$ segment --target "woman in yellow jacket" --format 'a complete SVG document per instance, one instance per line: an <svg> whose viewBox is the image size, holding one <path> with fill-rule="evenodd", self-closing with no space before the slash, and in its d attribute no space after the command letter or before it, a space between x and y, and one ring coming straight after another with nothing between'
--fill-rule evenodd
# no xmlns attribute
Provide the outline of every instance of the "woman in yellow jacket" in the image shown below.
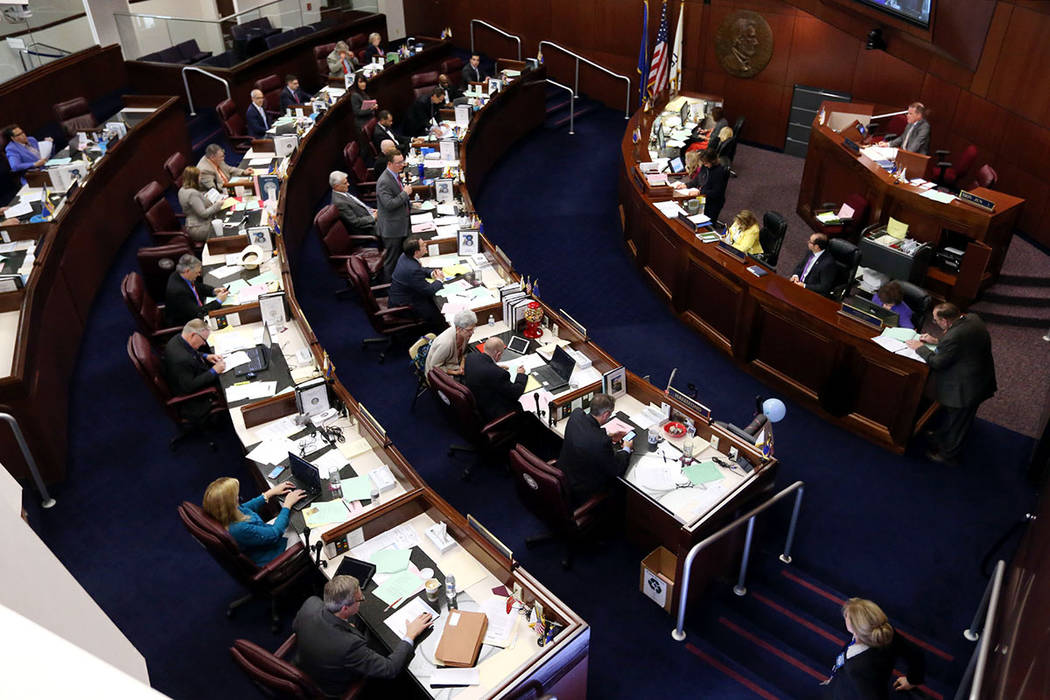
<svg viewBox="0 0 1050 700"><path fill-rule="evenodd" d="M760 228L758 220L753 213L748 210L741 210L734 219L726 234L726 241L735 248L750 255L755 255L763 252L760 241Z"/></svg>

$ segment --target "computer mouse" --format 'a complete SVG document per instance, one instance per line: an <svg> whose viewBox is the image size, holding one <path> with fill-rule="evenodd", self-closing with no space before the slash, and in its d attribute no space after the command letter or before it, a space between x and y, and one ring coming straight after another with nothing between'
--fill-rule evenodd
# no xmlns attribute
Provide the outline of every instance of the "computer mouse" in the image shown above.
<svg viewBox="0 0 1050 700"><path fill-rule="evenodd" d="M253 372L249 372L244 375L247 380L249 381L253 381L257 379L257 373Z"/></svg>

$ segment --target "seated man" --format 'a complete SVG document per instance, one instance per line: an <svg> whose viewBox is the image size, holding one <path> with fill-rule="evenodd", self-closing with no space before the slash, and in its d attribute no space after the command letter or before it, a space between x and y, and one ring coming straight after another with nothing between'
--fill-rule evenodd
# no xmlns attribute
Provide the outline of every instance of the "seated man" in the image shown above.
<svg viewBox="0 0 1050 700"><path fill-rule="evenodd" d="M212 287L202 282L202 262L190 253L181 256L167 282L165 298L165 314L170 325L182 325L193 319L202 318L211 310L220 308L228 293L225 287ZM214 296L216 300L205 303L209 296Z"/></svg>
<svg viewBox="0 0 1050 700"><path fill-rule="evenodd" d="M345 41L338 41L331 52L327 55L326 60L329 72L329 77L336 78L340 78L354 71L358 65L356 58L350 50Z"/></svg>
<svg viewBox="0 0 1050 700"><path fill-rule="evenodd" d="M614 442L619 442L623 437L622 433L610 435L601 427L611 419L616 400L607 394L596 394L591 401L589 414L580 408L574 409L566 425L563 445L556 465L565 473L569 483L572 502L576 507L594 496L609 489L616 478L624 473L628 464L631 447L630 441L625 441L620 449L615 449Z"/></svg>
<svg viewBox="0 0 1050 700"><path fill-rule="evenodd" d="M362 235L374 237L378 240L375 225L377 211L369 207L356 197L348 192L349 186L347 173L340 171L331 171L329 179L330 186L332 190L331 201L338 211L343 222L351 235Z"/></svg>
<svg viewBox="0 0 1050 700"><path fill-rule="evenodd" d="M449 77L445 74L440 74L438 78L438 86L442 88L445 92L446 104L455 104L463 95L463 90L455 87L451 83Z"/></svg>
<svg viewBox="0 0 1050 700"><path fill-rule="evenodd" d="M895 147L908 151L925 155L929 155L930 127L929 122L925 119L927 108L920 102L914 102L908 106L906 118L907 125L901 134L887 141L881 142L880 145Z"/></svg>
<svg viewBox="0 0 1050 700"><path fill-rule="evenodd" d="M259 139L264 138L270 123L267 118L264 106L265 99L262 90L254 89L250 92L252 104L248 108L245 117L246 127L248 134L254 138Z"/></svg>
<svg viewBox="0 0 1050 700"><path fill-rule="evenodd" d="M163 358L165 376L172 394L181 396L191 394L212 386L218 387L219 376L225 371L225 364L221 356L209 353L206 345L210 330L206 322L200 319L193 319L185 324L180 334L173 336L166 344ZM179 407L180 416L185 420L196 421L206 416L211 407L211 400L206 396L190 401L183 402Z"/></svg>
<svg viewBox="0 0 1050 700"><path fill-rule="evenodd" d="M465 361L464 382L473 395L478 412L486 423L508 413L522 410L518 400L524 391L528 378L523 365L519 365L514 382L509 379L508 371L497 365L506 347L504 341L497 337L491 337L485 341L484 352L468 354Z"/></svg>
<svg viewBox="0 0 1050 700"><path fill-rule="evenodd" d="M387 167L391 154L398 150L397 145L391 140L385 139L381 141L379 149L379 155L375 158L371 175L373 180L378 180L379 177Z"/></svg>
<svg viewBox="0 0 1050 700"><path fill-rule="evenodd" d="M480 55L475 53L471 55L468 64L463 67L462 72L462 83L465 87L470 83L475 82L479 83L484 81L488 77L484 71L480 68Z"/></svg>
<svg viewBox="0 0 1050 700"><path fill-rule="evenodd" d="M285 78L286 82L286 88L281 91L280 98L281 110L287 110L290 105L304 105L310 102L311 96L299 88L299 81L296 75L292 74L288 74Z"/></svg>
<svg viewBox="0 0 1050 700"><path fill-rule="evenodd" d="M442 288L443 275L441 270L429 270L422 267L418 260L426 255L425 242L417 235L409 235L404 239L403 252L397 262L393 273L388 296L390 306L411 306L429 327L435 329L444 328L445 322L435 302L436 292ZM434 282L427 282L427 277L433 277Z"/></svg>
<svg viewBox="0 0 1050 700"><path fill-rule="evenodd" d="M36 138L28 136L20 126L14 124L3 129L3 134L7 142L5 149L11 172L22 177L23 184L25 171L42 167L47 159L43 158L40 150L39 143ZM44 140L52 143L51 136Z"/></svg>
<svg viewBox="0 0 1050 700"><path fill-rule="evenodd" d="M251 176L255 172L250 168L244 169L228 165L225 161L225 152L221 145L215 144L210 144L205 148L205 153L196 166L200 171L200 185L206 191L213 188L221 192L230 180L236 177Z"/></svg>
<svg viewBox="0 0 1050 700"><path fill-rule="evenodd" d="M464 372L464 361L468 344L477 324L477 318L475 313L469 309L465 309L456 313L453 318L453 324L440 333L432 342L427 355L425 365L426 375L437 366L451 376L462 376Z"/></svg>
<svg viewBox="0 0 1050 700"><path fill-rule="evenodd" d="M828 242L827 236L820 233L815 233L810 236L807 246L810 252L796 267L794 273L790 279L796 284L823 295L828 295L834 286L836 275L836 267L830 255L824 255Z"/></svg>
<svg viewBox="0 0 1050 700"><path fill-rule="evenodd" d="M422 143L422 139L414 139L402 138L396 135L393 130L393 117L390 111L386 110L380 110L377 115L377 123L373 133L373 144L378 151L382 152L382 142L385 140L392 140L396 145L397 149L403 153L407 153L412 146Z"/></svg>
<svg viewBox="0 0 1050 700"><path fill-rule="evenodd" d="M445 94L443 88L435 86L428 95L424 95L414 102L405 120L405 128L406 133L416 136L423 134L428 131L429 127L438 120L440 109L444 106Z"/></svg>
<svg viewBox="0 0 1050 700"><path fill-rule="evenodd" d="M351 576L337 575L324 585L323 600L313 595L305 601L293 621L293 630L296 635L296 665L317 684L327 696L341 696L350 684L363 677L368 678L393 679L408 665L414 650L414 640L431 625L431 615L425 613L406 623L404 630L394 630L402 639L388 657L384 656L369 647L369 640L363 628L351 621L358 612L365 598L357 579Z"/></svg>

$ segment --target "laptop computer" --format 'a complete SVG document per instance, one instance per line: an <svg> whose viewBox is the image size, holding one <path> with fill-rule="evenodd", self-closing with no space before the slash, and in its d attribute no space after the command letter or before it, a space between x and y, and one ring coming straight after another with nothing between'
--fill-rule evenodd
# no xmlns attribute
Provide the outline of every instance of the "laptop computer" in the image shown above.
<svg viewBox="0 0 1050 700"><path fill-rule="evenodd" d="M270 358L272 341L268 324L264 323L263 342L254 348L243 350L249 356L249 363L242 365L235 370L236 376L243 376L250 373L256 373L268 369L270 362Z"/></svg>
<svg viewBox="0 0 1050 700"><path fill-rule="evenodd" d="M852 295L844 301L844 305L848 305L859 309L880 319L886 327L897 327L899 324L899 314L893 311L886 309L880 305L875 303L860 296Z"/></svg>
<svg viewBox="0 0 1050 700"><path fill-rule="evenodd" d="M557 391L567 386L576 363L573 357L566 352L561 346L555 348L550 362L533 370L531 374L540 382L544 389L553 392Z"/></svg>
<svg viewBox="0 0 1050 700"><path fill-rule="evenodd" d="M321 495L322 489L320 474L316 466L289 451L288 455L291 471L291 481L296 489L300 489L306 492L306 497L302 499L292 506L293 510L300 511L314 501Z"/></svg>

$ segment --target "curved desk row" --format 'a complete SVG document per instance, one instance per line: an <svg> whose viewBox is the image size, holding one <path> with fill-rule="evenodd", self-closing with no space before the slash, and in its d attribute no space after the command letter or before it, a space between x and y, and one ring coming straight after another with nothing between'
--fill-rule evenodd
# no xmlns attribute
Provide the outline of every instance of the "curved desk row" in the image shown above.
<svg viewBox="0 0 1050 700"><path fill-rule="evenodd" d="M905 450L908 440L926 418L927 403L923 397L928 371L926 365L885 351L869 339L877 333L839 314L837 303L791 283L788 278L772 273L758 278L746 269L751 262L740 262L709 244L702 244L682 222L666 218L653 204L669 197L651 197L637 174L636 163L650 160L646 147L655 112L636 112L628 123L622 143L622 160L619 184L626 244L638 267L679 317L733 359L737 365L831 421L899 454ZM631 134L636 127L642 132L638 145L633 143ZM794 262L781 260L780 267L785 271Z"/></svg>

